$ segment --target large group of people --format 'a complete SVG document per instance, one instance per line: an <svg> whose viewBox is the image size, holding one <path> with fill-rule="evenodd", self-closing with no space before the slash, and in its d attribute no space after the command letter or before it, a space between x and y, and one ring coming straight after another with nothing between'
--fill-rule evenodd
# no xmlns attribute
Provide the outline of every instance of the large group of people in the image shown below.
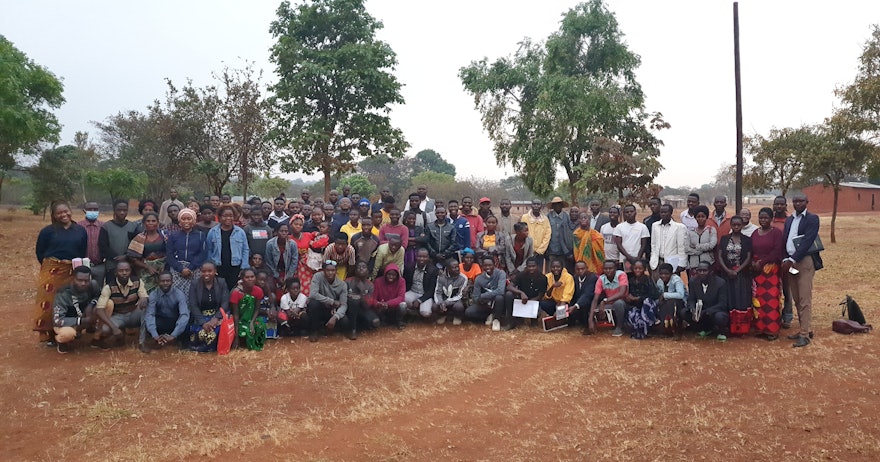
<svg viewBox="0 0 880 462"><path fill-rule="evenodd" d="M793 306L798 314L799 331L788 336L798 348L811 343L811 297L814 272L823 267L817 242L820 219L807 211L807 196L795 193L790 214L785 196L758 211L756 225L748 208L730 215L725 196L714 197L711 210L693 193L676 221L673 207L654 197L648 202L649 214L639 222L635 204L603 206L592 200L583 209L556 196L547 204L535 198L524 215L514 216L511 201L503 198L495 210L489 197L442 200L429 198L423 185L399 203L386 188L374 202L346 189L331 191L325 201L304 190L299 198L251 199L240 205L226 195L180 201L177 189L162 203L147 199L139 201L137 220L129 221L129 201L116 200L110 221L100 222L97 202L83 204L84 219L74 223L72 208L62 200L51 204L51 224L40 231L35 252L41 265L34 327L42 340L64 354L86 333L91 334L90 346L106 350L125 345L125 329L138 329L138 347L146 353L168 346L203 352L216 350L221 323L228 316L236 323L233 347L262 350L266 339L303 335L313 342L335 330L354 341L360 331L390 326L402 329L410 322L460 325L464 321L484 323L493 331L511 330L534 319L555 318L590 335L609 328L612 335L680 337L687 331L724 342L729 335L753 333L773 341L793 322Z"/></svg>

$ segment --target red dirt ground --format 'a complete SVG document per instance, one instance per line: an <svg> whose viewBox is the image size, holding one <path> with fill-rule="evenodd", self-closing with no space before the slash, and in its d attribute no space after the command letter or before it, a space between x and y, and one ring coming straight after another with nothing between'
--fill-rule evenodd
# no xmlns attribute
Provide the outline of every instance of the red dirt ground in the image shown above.
<svg viewBox="0 0 880 462"><path fill-rule="evenodd" d="M0 443L4 460L330 460L842 460L877 460L880 456L880 344L876 335L842 336L829 331L843 294L852 293L862 305L870 322L880 316L879 270L865 258L880 251L878 215L838 218L838 244L826 246L826 269L816 275L814 323L817 340L807 348L792 349L789 341L768 342L754 338L732 338L726 343L688 338L684 340L612 338L607 331L587 338L574 329L544 333L535 328L493 334L484 325L438 326L415 323L402 332L385 328L352 342L335 335L312 345L303 339L274 341L262 352L237 351L225 357L167 351L145 356L132 347L106 353L82 347L64 357L38 343L30 330L37 266L32 249L37 231L47 223L22 211L0 211L0 253L3 257L0 315L11 322L0 334L0 402L7 417L0 422ZM828 242L827 218L823 218L823 239Z"/></svg>

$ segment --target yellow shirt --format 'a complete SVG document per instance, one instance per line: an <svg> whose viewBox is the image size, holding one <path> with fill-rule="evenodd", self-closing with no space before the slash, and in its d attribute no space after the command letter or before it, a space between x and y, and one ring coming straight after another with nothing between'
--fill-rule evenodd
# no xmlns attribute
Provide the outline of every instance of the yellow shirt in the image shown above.
<svg viewBox="0 0 880 462"><path fill-rule="evenodd" d="M552 272L546 274L548 287L550 295L545 297L545 299L554 301L559 304L569 304L574 294L574 279L563 267L559 282L563 282L561 286L555 288L551 287L557 282Z"/></svg>
<svg viewBox="0 0 880 462"><path fill-rule="evenodd" d="M528 224L529 231L529 235L533 240L535 253L544 255L549 245L551 234L551 227L548 218L543 213L536 217L530 212L522 216L521 222L522 221Z"/></svg>
<svg viewBox="0 0 880 462"><path fill-rule="evenodd" d="M352 237L356 234L361 232L362 228L360 223L358 223L357 227L352 226L350 221L348 222L340 228L340 232L344 232L347 236L350 244Z"/></svg>

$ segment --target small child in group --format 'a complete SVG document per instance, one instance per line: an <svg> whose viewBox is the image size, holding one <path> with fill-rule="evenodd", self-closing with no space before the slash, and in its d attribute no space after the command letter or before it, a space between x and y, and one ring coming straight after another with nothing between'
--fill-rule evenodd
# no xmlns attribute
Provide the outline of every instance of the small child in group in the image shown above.
<svg viewBox="0 0 880 462"><path fill-rule="evenodd" d="M294 277L285 280L285 288L286 292L281 298L277 315L278 323L278 333L282 336L293 336L308 330L308 319L306 311L306 307L308 299L305 295L301 293L301 286L300 281Z"/></svg>

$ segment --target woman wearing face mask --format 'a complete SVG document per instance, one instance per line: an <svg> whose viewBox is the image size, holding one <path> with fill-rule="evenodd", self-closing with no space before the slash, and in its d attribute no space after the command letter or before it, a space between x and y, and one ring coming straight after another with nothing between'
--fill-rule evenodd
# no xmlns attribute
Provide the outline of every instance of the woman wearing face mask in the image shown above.
<svg viewBox="0 0 880 462"><path fill-rule="evenodd" d="M51 224L43 228L39 233L36 244L36 257L41 266L39 274L36 302L35 330L39 332L40 341L45 342L54 347L53 304L56 291L73 281L73 270L71 259L87 257L88 236L85 229L73 222L70 206L64 200L51 203L50 210Z"/></svg>
<svg viewBox="0 0 880 462"><path fill-rule="evenodd" d="M176 220L181 230L171 232L166 243L166 255L173 279L173 285L181 290L185 294L189 293L191 282L199 278L199 270L205 259L204 245L206 236L204 232L195 228L196 218L196 213L190 209L186 208L177 213ZM170 216L175 203L168 206Z"/></svg>

